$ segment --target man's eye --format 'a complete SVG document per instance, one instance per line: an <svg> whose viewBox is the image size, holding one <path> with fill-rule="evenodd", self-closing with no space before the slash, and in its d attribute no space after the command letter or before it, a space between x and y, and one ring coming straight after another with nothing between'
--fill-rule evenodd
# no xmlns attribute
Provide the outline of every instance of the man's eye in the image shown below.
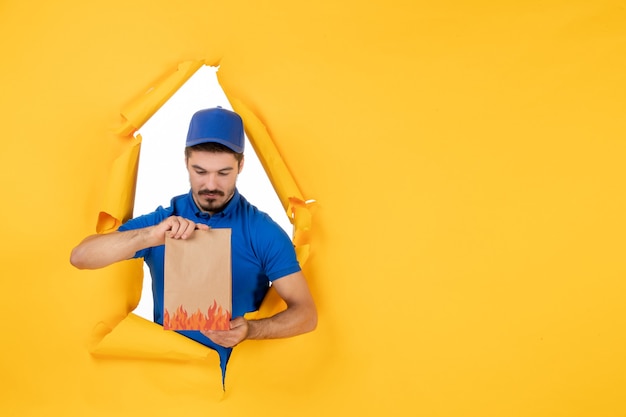
<svg viewBox="0 0 626 417"><path fill-rule="evenodd" d="M196 171L196 174L201 175L203 175L207 172L205 171Z"/></svg>
<svg viewBox="0 0 626 417"><path fill-rule="evenodd" d="M228 172L219 172L218 175L221 176L226 176L230 173Z"/></svg>

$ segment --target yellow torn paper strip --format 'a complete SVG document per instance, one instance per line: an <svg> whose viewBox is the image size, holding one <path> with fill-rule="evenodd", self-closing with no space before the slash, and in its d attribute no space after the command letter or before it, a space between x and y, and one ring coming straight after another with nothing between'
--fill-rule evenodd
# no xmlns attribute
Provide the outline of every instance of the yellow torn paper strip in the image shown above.
<svg viewBox="0 0 626 417"><path fill-rule="evenodd" d="M131 217L134 204L134 200L141 139L139 135L132 139L124 152L113 162L104 194L102 205L98 218L96 228L96 233L105 233L117 229L123 222Z"/></svg>
<svg viewBox="0 0 626 417"><path fill-rule="evenodd" d="M151 87L141 96L124 107L121 112L124 122L116 134L123 136L128 136L142 127L144 123L152 117L156 112L204 63L204 61L199 61L186 61L179 64L176 71L168 75Z"/></svg>
<svg viewBox="0 0 626 417"><path fill-rule="evenodd" d="M131 313L113 328L101 323L93 334L104 334L101 340L95 340L90 347L90 353L94 356L104 358L108 357L113 358L154 359L178 360L183 361L203 359L214 352L210 349L187 338L175 332L164 332L161 326Z"/></svg>

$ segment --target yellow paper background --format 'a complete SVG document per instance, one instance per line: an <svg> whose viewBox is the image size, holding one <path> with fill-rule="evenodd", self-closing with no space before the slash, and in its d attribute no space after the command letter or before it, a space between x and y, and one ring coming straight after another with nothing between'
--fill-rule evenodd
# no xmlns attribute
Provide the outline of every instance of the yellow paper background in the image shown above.
<svg viewBox="0 0 626 417"><path fill-rule="evenodd" d="M624 1L452 1L318 2L314 3L234 1L35 2L10 0L0 3L2 146L0 154L3 232L0 303L2 323L0 412L4 415L257 415L594 416L624 416L626 325L624 156L626 149L626 9ZM261 121L251 138L270 135L301 195L278 194L287 207L291 198L317 200L307 237L305 272L319 307L320 323L316 332L292 339L244 343L232 354L222 395L217 354L179 337L164 337L159 327L128 315L141 294L141 263L133 260L98 271L77 271L68 264L70 250L84 235L95 232L101 211L123 218L130 213L128 206L107 206L113 167L134 167L132 131L152 110L134 106L156 85L167 85L160 93L169 95L178 81L162 81L191 61L220 66L218 78L236 110L248 113L244 121ZM273 183L279 190L283 174L273 174ZM123 199L134 190L126 181ZM134 334L146 335L137 347Z"/></svg>

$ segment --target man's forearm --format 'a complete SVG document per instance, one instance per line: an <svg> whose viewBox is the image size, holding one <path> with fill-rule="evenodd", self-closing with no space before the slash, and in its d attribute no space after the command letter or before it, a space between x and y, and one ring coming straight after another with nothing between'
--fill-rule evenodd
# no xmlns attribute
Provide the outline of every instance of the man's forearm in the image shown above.
<svg viewBox="0 0 626 417"><path fill-rule="evenodd" d="M315 329L317 322L317 317L315 309L308 306L303 305L301 306L293 306L271 317L257 320L248 320L248 332L247 339L255 340L281 338L290 337L309 332Z"/></svg>
<svg viewBox="0 0 626 417"><path fill-rule="evenodd" d="M74 266L80 269L95 269L104 267L116 262L132 258L137 251L153 245L153 239L150 233L150 228L142 229L99 235L93 235L86 238L72 251L70 261Z"/></svg>

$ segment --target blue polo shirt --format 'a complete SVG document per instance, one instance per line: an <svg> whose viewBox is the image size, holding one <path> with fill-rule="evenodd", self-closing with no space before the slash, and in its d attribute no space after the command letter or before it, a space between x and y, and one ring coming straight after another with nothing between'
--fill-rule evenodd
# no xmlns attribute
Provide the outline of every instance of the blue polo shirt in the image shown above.
<svg viewBox="0 0 626 417"><path fill-rule="evenodd" d="M168 208L158 207L154 212L132 219L120 226L119 231L132 230L156 225L168 217L175 215L216 228L231 228L232 300L232 317L237 317L258 309L269 287L270 282L301 270L291 240L284 230L267 215L251 204L236 190L233 197L222 211L213 215L201 211L195 204L191 192L173 198ZM134 258L143 258L151 272L154 303L154 321L163 325L164 259L165 245L140 250L135 254ZM223 371L232 350L217 345L198 331L178 331L182 334L218 351Z"/></svg>

